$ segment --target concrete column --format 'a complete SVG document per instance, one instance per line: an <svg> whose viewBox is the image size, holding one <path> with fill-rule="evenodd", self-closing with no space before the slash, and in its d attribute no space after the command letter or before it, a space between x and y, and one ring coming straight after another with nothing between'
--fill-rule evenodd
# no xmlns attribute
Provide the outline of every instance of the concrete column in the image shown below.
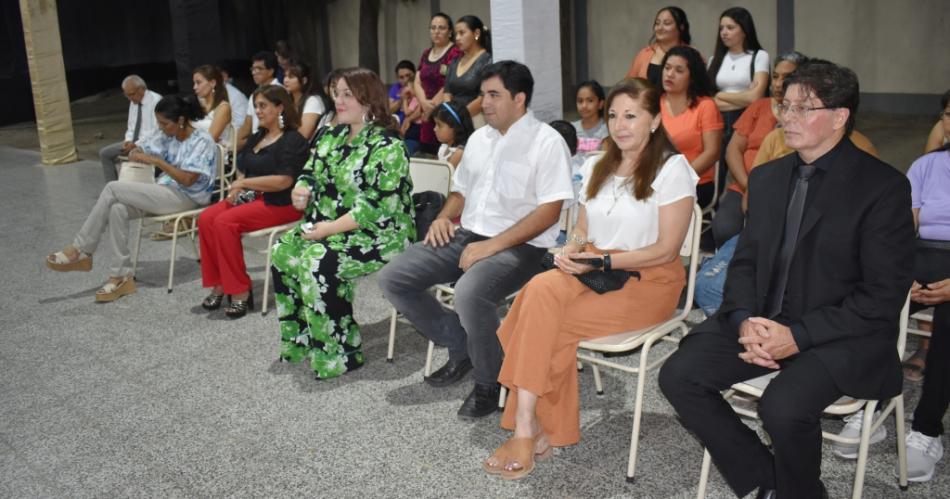
<svg viewBox="0 0 950 499"><path fill-rule="evenodd" d="M492 39L494 61L509 59L521 62L527 65L531 71L535 84L531 106L537 118L546 122L556 119L561 119L563 115L559 6L558 0L491 0L490 6L491 14L490 28Z"/></svg>
<svg viewBox="0 0 950 499"><path fill-rule="evenodd" d="M20 0L20 6L25 44L27 55L42 162L48 165L63 164L77 161L77 157L66 81L58 19L56 0Z"/></svg>

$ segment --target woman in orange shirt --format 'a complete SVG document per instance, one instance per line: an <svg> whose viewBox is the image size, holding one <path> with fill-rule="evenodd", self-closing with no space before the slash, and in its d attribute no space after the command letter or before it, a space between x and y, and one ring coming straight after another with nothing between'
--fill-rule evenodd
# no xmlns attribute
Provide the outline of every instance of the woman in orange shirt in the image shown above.
<svg viewBox="0 0 950 499"><path fill-rule="evenodd" d="M788 75L808 59L800 53L794 51L779 56L771 75L771 97L764 97L752 103L742 114L734 126L734 132L728 144L725 155L727 165L734 181L720 200L712 225L713 235L717 248L721 247L727 240L740 232L744 224L744 215L742 209L742 197L746 191L749 173L764 138L777 126L778 107L783 95L783 82Z"/></svg>
<svg viewBox="0 0 950 499"><path fill-rule="evenodd" d="M670 49L663 59L663 95L660 101L663 125L674 145L683 154L700 178L697 188L697 201L701 207L708 206L714 195L714 166L720 155L723 129L722 117L712 98L712 86L700 55L695 49L687 46L678 46Z"/></svg>
<svg viewBox="0 0 950 499"><path fill-rule="evenodd" d="M688 20L686 14L680 7L668 6L657 12L654 23L652 36L647 46L640 50L634 59L625 78L644 78L651 82L656 88L661 88L662 70L662 61L670 48L680 45L689 45L691 38Z"/></svg>

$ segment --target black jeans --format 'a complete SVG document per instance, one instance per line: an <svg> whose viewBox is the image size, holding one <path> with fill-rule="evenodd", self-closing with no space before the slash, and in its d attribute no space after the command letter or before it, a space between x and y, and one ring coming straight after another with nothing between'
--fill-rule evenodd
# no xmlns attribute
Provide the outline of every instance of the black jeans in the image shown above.
<svg viewBox="0 0 950 499"><path fill-rule="evenodd" d="M934 306L933 327L930 344L926 358L926 368L921 398L914 413L913 430L935 438L944 432L942 420L950 402L950 325L950 302L945 302ZM946 242L947 250L936 247L926 247L926 242L919 242L915 257L915 280L921 283L931 283L950 277L950 242ZM911 303L912 313L928 307L926 305Z"/></svg>

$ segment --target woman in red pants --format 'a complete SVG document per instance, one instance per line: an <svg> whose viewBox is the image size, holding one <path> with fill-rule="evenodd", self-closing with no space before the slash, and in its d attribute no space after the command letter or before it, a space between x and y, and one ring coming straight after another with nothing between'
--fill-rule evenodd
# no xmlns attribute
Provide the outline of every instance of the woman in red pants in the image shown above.
<svg viewBox="0 0 950 499"><path fill-rule="evenodd" d="M249 138L237 158L238 177L231 185L227 198L204 210L198 219L203 287L213 288L202 304L203 309L212 310L220 308L226 295L230 295L230 302L224 311L231 318L243 317L253 305L251 280L246 270L241 239L243 233L297 221L302 214L291 206L290 194L293 185L307 158L307 142L298 132L299 117L290 94L282 86L271 85L260 88L253 93L256 114L260 122L260 130Z"/></svg>

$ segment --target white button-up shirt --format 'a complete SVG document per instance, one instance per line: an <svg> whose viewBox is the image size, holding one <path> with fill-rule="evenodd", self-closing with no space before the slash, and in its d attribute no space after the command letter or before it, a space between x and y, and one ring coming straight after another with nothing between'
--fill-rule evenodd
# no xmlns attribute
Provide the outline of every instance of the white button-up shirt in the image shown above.
<svg viewBox="0 0 950 499"><path fill-rule="evenodd" d="M254 100L254 96L253 91L248 98L248 102L246 112L252 119L252 123L251 134L256 133L259 127L259 121L255 111L256 111ZM276 85L281 86L280 82L275 78L270 82L266 85Z"/></svg>
<svg viewBox="0 0 950 499"><path fill-rule="evenodd" d="M231 110L231 123L235 130L239 130L244 123L247 113L248 98L238 89L231 84L226 82L225 85Z"/></svg>
<svg viewBox="0 0 950 499"><path fill-rule="evenodd" d="M452 190L463 195L465 202L461 218L462 227L482 236L493 237L508 229L542 204L556 201L573 199L570 168L570 155L566 143L557 131L535 118L533 112L529 111L509 128L504 135L490 126L484 126L473 133L467 142L464 153L453 180ZM527 243L535 247L548 248L556 244L559 225L555 224Z"/></svg>
<svg viewBox="0 0 950 499"><path fill-rule="evenodd" d="M162 99L161 95L153 91L146 89L145 93L141 101L142 111L142 122L139 133L137 143L141 143L144 139L148 139L159 130L155 113L155 108L158 102ZM138 110L138 105L130 101L128 116L127 128L124 141L132 142L136 125Z"/></svg>

